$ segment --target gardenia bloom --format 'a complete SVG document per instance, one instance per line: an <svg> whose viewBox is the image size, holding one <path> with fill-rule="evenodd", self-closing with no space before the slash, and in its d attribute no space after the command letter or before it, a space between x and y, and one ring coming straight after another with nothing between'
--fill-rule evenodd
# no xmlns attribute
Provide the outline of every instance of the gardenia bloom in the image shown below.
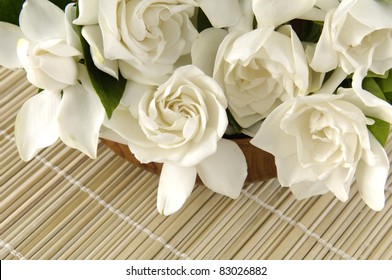
<svg viewBox="0 0 392 280"><path fill-rule="evenodd" d="M137 86L128 85L123 99L131 100L133 105L127 108L120 107L114 111L112 118L104 123L106 127L111 129L127 141L130 149L141 163L156 162L164 163L159 183L157 207L159 212L169 216L180 208L192 191L198 174L205 185L214 191L233 198L239 197L247 172L245 157L239 148L234 142L222 139L228 123L225 109L227 105L223 92L215 80L206 75L195 66L190 65L178 68L166 82L157 88L150 90L139 91Z"/></svg>
<svg viewBox="0 0 392 280"><path fill-rule="evenodd" d="M113 0L99 0L98 6L95 0L81 0L80 5L80 17L73 23L83 25L93 25L84 27L83 34L93 49L93 57L98 67L115 76L114 70L117 62L123 77L142 83L159 84L168 78L174 70L174 66L182 55L189 54L192 42L197 35L197 31L190 20L198 3L192 0L169 1ZM93 24L98 23L99 27ZM104 63L109 64L103 67Z"/></svg>
<svg viewBox="0 0 392 280"><path fill-rule="evenodd" d="M81 53L78 49L78 38L69 21L74 10L70 4L67 8L65 13L59 8L49 1L27 0L24 4L19 17L20 27L4 22L0 22L0 38L1 42L0 49L0 64L10 69L20 68L24 68L27 73L27 79L36 87L52 91L56 91L77 83L77 62L81 57Z"/></svg>
<svg viewBox="0 0 392 280"><path fill-rule="evenodd" d="M100 128L104 120L105 115L105 111L89 80L87 72L84 68L80 68L79 75L80 83L57 91L45 90L35 95L25 102L18 113L15 123L15 135L17 147L21 158L27 162L37 155L40 150L53 144L60 138L66 145L79 150L92 158L96 158L96 153Z"/></svg>
<svg viewBox="0 0 392 280"><path fill-rule="evenodd" d="M360 67L364 67L378 74L382 74L392 67L392 23L391 19L392 9L392 5L384 1L366 0L343 0L337 8L330 10L327 14L321 36L317 44L314 56L311 62L311 67L317 71L322 72L326 72L340 67L348 74L352 73Z"/></svg>
<svg viewBox="0 0 392 280"><path fill-rule="evenodd" d="M284 103L275 109L264 121L258 133L250 143L274 155L278 173L278 178L282 186L290 187L294 195L299 199L331 192L342 201L346 201L349 196L350 187L355 178L361 197L371 209L380 210L384 207L384 189L389 169L389 160L382 146L368 130L367 126L374 122L366 116L375 117L392 123L392 110L389 104L360 88L359 80L355 77L354 88L339 90L337 95L319 93L309 96L299 96Z"/></svg>
<svg viewBox="0 0 392 280"><path fill-rule="evenodd" d="M228 99L230 111L241 127L247 128L266 117L275 108L283 102L299 95L307 95L309 86L309 71L304 50L299 39L293 30L289 26L285 26L274 32L271 28L259 28L247 33L231 32L225 37L218 50L215 62L213 77L221 84Z"/></svg>

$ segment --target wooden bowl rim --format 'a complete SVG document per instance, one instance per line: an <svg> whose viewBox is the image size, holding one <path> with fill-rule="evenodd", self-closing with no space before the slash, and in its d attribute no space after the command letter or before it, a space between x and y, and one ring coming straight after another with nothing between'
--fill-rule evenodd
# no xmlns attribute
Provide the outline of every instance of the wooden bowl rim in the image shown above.
<svg viewBox="0 0 392 280"><path fill-rule="evenodd" d="M275 158L271 154L256 147L250 143L251 137L245 138L227 139L236 142L243 152L247 161L248 167L248 175L246 179L247 183L259 182L275 178L277 174L275 162ZM100 138L101 142L108 147L118 155L133 164L153 174L160 175L162 167L162 163L151 162L145 164L138 161L127 145L119 143L106 139ZM202 183L199 177L197 180L198 184Z"/></svg>

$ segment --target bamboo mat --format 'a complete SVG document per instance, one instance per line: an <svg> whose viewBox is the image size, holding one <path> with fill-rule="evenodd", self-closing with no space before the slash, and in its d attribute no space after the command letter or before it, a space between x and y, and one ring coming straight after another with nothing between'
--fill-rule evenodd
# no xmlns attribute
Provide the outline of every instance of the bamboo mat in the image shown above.
<svg viewBox="0 0 392 280"><path fill-rule="evenodd" d="M330 194L301 201L296 201L288 189L280 187L277 180L245 185L240 197L236 201L216 194L202 186L197 186L182 210L169 217L163 217L156 211L156 193L158 178L135 167L115 155L103 145L99 146L99 157L95 161L59 142L43 151L29 163L21 161L16 150L13 129L16 114L23 103L37 91L25 80L24 71L11 72L0 67L0 191L0 259L392 259L392 189L390 176L386 189L386 206L382 212L373 212L361 201L354 184L348 203L341 203ZM392 140L387 145L388 154L392 159Z"/></svg>

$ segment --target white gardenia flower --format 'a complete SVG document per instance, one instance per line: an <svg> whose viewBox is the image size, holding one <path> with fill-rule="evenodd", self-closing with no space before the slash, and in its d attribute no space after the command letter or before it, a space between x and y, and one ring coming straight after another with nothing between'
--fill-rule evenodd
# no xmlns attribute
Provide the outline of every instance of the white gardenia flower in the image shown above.
<svg viewBox="0 0 392 280"><path fill-rule="evenodd" d="M52 91L56 91L77 83L77 62L81 56L81 52L79 51L75 32L70 26L70 21L71 15L74 11L72 5L67 6L66 14L59 8L49 1L27 0L24 4L20 14L20 27L4 22L0 22L0 39L2 43L0 46L0 64L8 68L14 69L23 67L27 73L27 79L34 85L40 88Z"/></svg>
<svg viewBox="0 0 392 280"><path fill-rule="evenodd" d="M284 103L277 108L266 118L256 136L250 142L259 148L274 154L278 173L278 178L282 186L290 187L294 195L299 199L331 192L342 201L346 201L349 196L350 187L355 178L362 199L374 210L381 210L385 204L384 189L389 170L389 161L385 151L381 145L367 129L367 125L372 124L373 120L366 118L365 113L392 123L392 110L390 105L362 89L353 88L349 89L340 89L337 95L320 93L309 96L299 96Z"/></svg>
<svg viewBox="0 0 392 280"><path fill-rule="evenodd" d="M34 157L43 149L53 144L60 138L66 145L79 150L92 158L96 158L96 154L99 137L99 132L105 116L105 111L89 80L88 75L86 70L80 66L79 75L80 83L57 91L45 90L35 95L25 102L19 111L15 123L15 135L17 147L21 158L25 161L29 161Z"/></svg>
<svg viewBox="0 0 392 280"><path fill-rule="evenodd" d="M128 142L129 147L139 161L143 163L154 162L164 162L158 190L158 211L166 215L172 214L180 208L193 190L197 173L206 186L214 191L234 198L238 197L242 188L247 172L245 157L239 148L234 142L222 139L228 123L226 112L227 103L222 90L215 80L205 74L195 66L190 65L178 68L166 82L157 88L146 89L140 92L141 86L127 85L124 99L139 105L127 107L121 106L115 110L110 120L106 120L104 125L111 129ZM123 100L122 104L128 103Z"/></svg>
<svg viewBox="0 0 392 280"><path fill-rule="evenodd" d="M229 33L220 45L216 58L213 77L220 83L224 90L228 100L230 110L236 120L243 128L247 128L266 117L275 108L283 102L298 95L307 95L309 87L309 71L304 50L299 39L293 30L289 26L285 26L274 32L271 28L259 28L247 33L235 32Z"/></svg>
<svg viewBox="0 0 392 280"><path fill-rule="evenodd" d="M392 67L392 23L391 19L392 9L392 4L383 1L367 0L343 0L337 8L330 10L327 14L321 36L317 44L314 56L311 62L311 67L317 71L322 72L326 72L340 67L348 74L355 72L359 67L364 67L378 74L382 74Z"/></svg>
<svg viewBox="0 0 392 280"><path fill-rule="evenodd" d="M190 53L191 45L197 35L197 31L190 20L198 3L192 0L170 1L115 0L99 0L98 9L88 9L95 4L90 0L80 1L82 8L80 17L74 23L84 25L92 24L82 33L93 48L93 57L97 66L102 70L114 76L115 63L118 63L121 74L128 79L132 79L140 83L159 84L168 78L174 70L174 66L181 57ZM93 27L96 21L100 27ZM104 62L111 65L103 66ZM97 35L97 28L101 33ZM97 21L93 18L97 16Z"/></svg>

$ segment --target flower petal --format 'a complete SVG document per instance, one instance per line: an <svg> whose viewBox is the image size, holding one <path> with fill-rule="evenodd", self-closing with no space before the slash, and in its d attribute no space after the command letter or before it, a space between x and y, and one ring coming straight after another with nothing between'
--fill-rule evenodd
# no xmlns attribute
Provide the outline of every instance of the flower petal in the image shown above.
<svg viewBox="0 0 392 280"><path fill-rule="evenodd" d="M97 24L98 22L98 11L99 9L98 0L79 0L78 3L79 13L78 18L73 21L74 24L79 25L90 25Z"/></svg>
<svg viewBox="0 0 392 280"><path fill-rule="evenodd" d="M217 51L223 39L227 35L227 31L222 29L210 28L201 32L198 37L194 42L192 46L191 57L192 55L192 64L196 66L200 69L204 71L205 74L212 76L213 74L214 64Z"/></svg>
<svg viewBox="0 0 392 280"><path fill-rule="evenodd" d="M12 69L17 68L21 68L22 66L17 55L17 44L19 40L24 37L22 31L18 26L5 22L0 22L0 65L4 66L4 67Z"/></svg>
<svg viewBox="0 0 392 280"><path fill-rule="evenodd" d="M389 123L392 123L392 106L387 102L379 98L367 91L362 88L362 83L363 79L367 74L366 68L362 67L354 72L352 85L354 89L340 89L338 92L346 95L342 98L352 103L358 107L363 111L366 116L373 117L383 120Z"/></svg>
<svg viewBox="0 0 392 280"><path fill-rule="evenodd" d="M55 39L66 38L65 15L63 11L55 5L49 1L35 0L27 0L24 4L20 16L19 20L21 29L27 38L33 40L37 42L44 41L50 39Z"/></svg>
<svg viewBox="0 0 392 280"><path fill-rule="evenodd" d="M129 50L124 46L119 38L121 38L117 24L117 3L114 1L105 1L99 0L99 6L98 21L102 31L104 47L105 57L109 59L120 59L129 60L133 58Z"/></svg>
<svg viewBox="0 0 392 280"><path fill-rule="evenodd" d="M384 189L389 171L389 159L384 149L371 133L369 132L372 154L367 155L368 159L364 159L359 162L357 167L356 176L358 189L361 197L370 208L376 211L379 211L383 209L385 204L385 198Z"/></svg>
<svg viewBox="0 0 392 280"><path fill-rule="evenodd" d="M297 155L294 155L282 158L275 157L275 162L277 169L277 177L279 181L282 186L288 186L290 187L297 184L308 181L312 181L313 182L317 180L318 176L309 168L304 167L299 164L299 160ZM277 150L283 147L276 147Z"/></svg>
<svg viewBox="0 0 392 280"><path fill-rule="evenodd" d="M82 29L82 34L90 46L91 52L92 57L95 65L101 70L106 73L118 79L118 62L115 60L109 60L104 57L103 42L101 31L98 25L93 25L89 26L84 26Z"/></svg>
<svg viewBox="0 0 392 280"><path fill-rule="evenodd" d="M24 104L18 113L15 123L15 132L16 144L21 158L25 161L29 161L43 148L50 146L58 139L59 135L58 125L56 121L61 99L60 92L41 91L42 92L34 96L24 103Z"/></svg>
<svg viewBox="0 0 392 280"><path fill-rule="evenodd" d="M295 145L287 145L287 143L295 143L296 140L294 136L288 135L280 128L280 123L286 113L292 105L292 101L287 101L279 106L273 111L268 116L261 125L260 129L251 141L251 145L252 144L257 147L270 153L274 154L275 157L280 157L284 158L291 155L296 154Z"/></svg>
<svg viewBox="0 0 392 280"><path fill-rule="evenodd" d="M273 28L259 28L243 34L234 41L232 46L232 50L226 58L227 61L234 62L238 60L245 62L252 58L256 52L260 50L260 49L271 36L273 32ZM232 40L232 37L237 35L233 32L226 37L223 43L224 45L227 40ZM218 53L219 59L221 54Z"/></svg>
<svg viewBox="0 0 392 280"><path fill-rule="evenodd" d="M350 14L356 19L367 26L368 26L375 30L380 29L392 28L392 23L390 18L392 11L392 5L386 1L352 1L356 3L355 4L350 11ZM369 17L369 12L378 16Z"/></svg>
<svg viewBox="0 0 392 280"><path fill-rule="evenodd" d="M325 185L323 181L301 181L301 182L294 184L290 185L290 189L295 197L300 200L301 199L305 199L310 197L324 194L328 192L329 192L329 190Z"/></svg>
<svg viewBox="0 0 392 280"><path fill-rule="evenodd" d="M239 23L242 16L238 0L213 0L215 1L207 0L198 0L200 7L206 15L211 23L215 28L219 28L233 26Z"/></svg>
<svg viewBox="0 0 392 280"><path fill-rule="evenodd" d="M310 66L317 72L327 72L337 68L339 60L338 55L336 51L331 44L332 40L331 35L331 23L333 16L333 10L332 12L327 13L323 29L312 58L311 59Z"/></svg>
<svg viewBox="0 0 392 280"><path fill-rule="evenodd" d="M137 118L138 116L139 105L143 96L147 94L151 94L156 90L156 86L153 86L139 83L135 81L129 80L128 80L121 100L121 104L126 107L129 107L129 109L134 117Z"/></svg>
<svg viewBox="0 0 392 280"><path fill-rule="evenodd" d="M184 167L175 165L168 163L164 163L160 177L157 196L157 208L159 212L163 215L170 215L180 209L190 195L194 187L196 178L196 167Z"/></svg>
<svg viewBox="0 0 392 280"><path fill-rule="evenodd" d="M118 134L129 142L135 142L137 146L150 143L141 129L137 119L134 118L128 108L124 108L119 106L113 113L111 118L104 121L104 125L112 130Z"/></svg>
<svg viewBox="0 0 392 280"><path fill-rule="evenodd" d="M91 158L95 158L98 144L99 131L105 116L105 111L97 95L93 92L86 90L81 84L65 88L59 112L58 120L60 129L60 137L65 144L73 148L75 148L86 154Z"/></svg>
<svg viewBox="0 0 392 280"><path fill-rule="evenodd" d="M304 14L311 9L312 9L316 1L314 0L276 0L272 1L268 0L253 0L253 11L256 17L258 23L258 27L268 27L272 26L276 27L286 22L296 18Z"/></svg>
<svg viewBox="0 0 392 280"><path fill-rule="evenodd" d="M76 31L76 26L72 23L76 16L76 6L73 4L68 4L65 9L65 19L66 35L66 39L67 45L69 45L75 48L81 53L82 53L81 41L80 40L78 35Z"/></svg>
<svg viewBox="0 0 392 280"><path fill-rule="evenodd" d="M204 160L198 165L196 166L197 172L203 183L209 188L215 192L236 199L240 194L247 175L247 165L245 157L243 153L236 143L232 141L224 139L221 139L218 143L217 150L214 154Z"/></svg>

